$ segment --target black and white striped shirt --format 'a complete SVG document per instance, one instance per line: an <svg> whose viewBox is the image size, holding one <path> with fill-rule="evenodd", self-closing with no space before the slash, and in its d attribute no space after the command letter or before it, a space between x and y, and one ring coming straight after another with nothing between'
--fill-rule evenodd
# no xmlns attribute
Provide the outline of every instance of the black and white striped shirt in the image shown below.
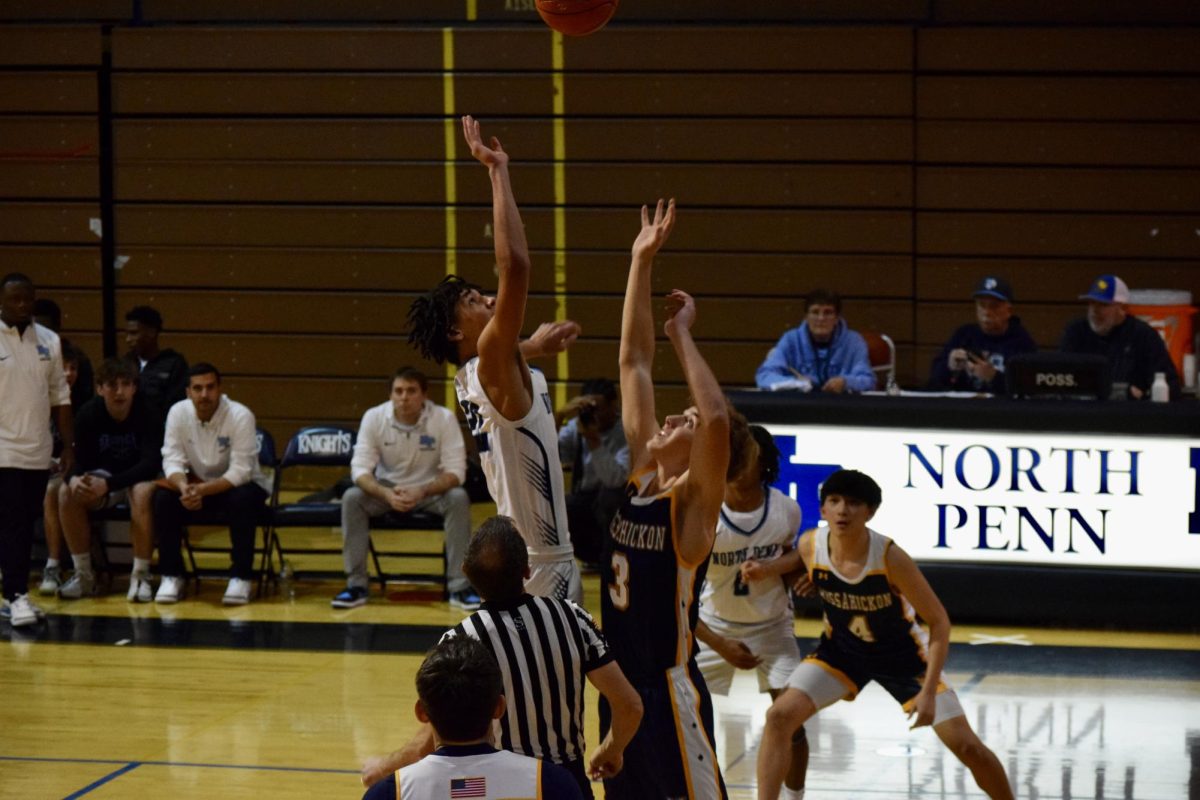
<svg viewBox="0 0 1200 800"><path fill-rule="evenodd" d="M494 655L503 675L507 710L501 719L494 722L497 745L503 749L560 764L583 759L586 753L583 732L585 675L613 661L604 637L589 614L575 603L560 599L526 595L514 604L503 606L487 603L444 636L466 635L481 641Z"/></svg>

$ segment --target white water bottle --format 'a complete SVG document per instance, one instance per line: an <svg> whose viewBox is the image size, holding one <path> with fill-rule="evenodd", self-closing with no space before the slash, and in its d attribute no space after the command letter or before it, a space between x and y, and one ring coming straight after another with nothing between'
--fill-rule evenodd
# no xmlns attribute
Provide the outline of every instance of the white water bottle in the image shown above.
<svg viewBox="0 0 1200 800"><path fill-rule="evenodd" d="M1169 401L1169 389L1164 372L1156 372L1151 388L1151 398L1152 402L1160 402L1164 403Z"/></svg>

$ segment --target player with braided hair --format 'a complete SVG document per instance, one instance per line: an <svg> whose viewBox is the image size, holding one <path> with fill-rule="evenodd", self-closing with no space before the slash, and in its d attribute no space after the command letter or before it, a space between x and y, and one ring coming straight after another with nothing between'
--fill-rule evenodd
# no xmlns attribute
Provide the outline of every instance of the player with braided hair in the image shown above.
<svg viewBox="0 0 1200 800"><path fill-rule="evenodd" d="M520 342L532 267L524 230L509 179L509 157L495 136L485 145L477 121L468 116L462 119L464 136L473 156L487 168L492 186L494 243L499 280L496 296L485 296L479 286L450 275L413 303L408 314L408 340L426 357L438 363L450 362L459 367L455 380L456 394L478 448L488 485L499 514L513 518L529 549L532 573L526 587L531 594L582 601L582 588L568 529L562 470L557 447L557 430L545 376L527 365L527 359L565 350L579 334L579 325L567 320L542 325L528 341Z"/></svg>

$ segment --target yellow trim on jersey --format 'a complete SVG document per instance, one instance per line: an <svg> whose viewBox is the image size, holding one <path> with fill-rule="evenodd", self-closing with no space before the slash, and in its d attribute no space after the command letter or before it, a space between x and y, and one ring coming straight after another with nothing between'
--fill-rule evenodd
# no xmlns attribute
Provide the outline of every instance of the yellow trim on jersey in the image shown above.
<svg viewBox="0 0 1200 800"><path fill-rule="evenodd" d="M666 681L672 705L674 722L677 734L677 740L686 780L689 798L695 798L691 774L690 762L687 756L687 750L682 718L679 709L679 703L676 695L674 683L671 679L669 670L666 674Z"/></svg>
<svg viewBox="0 0 1200 800"><path fill-rule="evenodd" d="M542 800L543 796L542 789L542 767L544 762L540 759L537 760L536 775L536 796L537 800Z"/></svg>
<svg viewBox="0 0 1200 800"><path fill-rule="evenodd" d="M683 569L677 566L676 584L675 612L677 628L682 634L677 640L677 647L674 665L687 665L693 646L693 634L690 622L690 613L692 600L695 594L696 569ZM683 583L686 578L686 587Z"/></svg>
<svg viewBox="0 0 1200 800"><path fill-rule="evenodd" d="M396 800L402 800L402 789L401 770L397 769L394 774L395 776L396 796Z"/></svg>
<svg viewBox="0 0 1200 800"><path fill-rule="evenodd" d="M848 697L842 698L849 702L855 699L859 691L857 685L843 672L814 656L811 655L804 658L802 663L811 663L824 670L839 681L844 684L850 693Z"/></svg>
<svg viewBox="0 0 1200 800"><path fill-rule="evenodd" d="M684 676L687 683L691 688L694 700L693 710L695 715L694 719L700 724L699 735L705 746L709 762L712 766L712 781L710 785L717 795L720 796L720 777L716 754L707 735L707 731L703 729L702 724L703 717L700 706L700 692L691 678L690 671L685 671Z"/></svg>
<svg viewBox="0 0 1200 800"><path fill-rule="evenodd" d="M904 703L902 705L902 710L906 713L911 713L915 708L915 702L916 694L914 696ZM935 692L935 696L943 693L949 690L951 688L939 677L938 683Z"/></svg>

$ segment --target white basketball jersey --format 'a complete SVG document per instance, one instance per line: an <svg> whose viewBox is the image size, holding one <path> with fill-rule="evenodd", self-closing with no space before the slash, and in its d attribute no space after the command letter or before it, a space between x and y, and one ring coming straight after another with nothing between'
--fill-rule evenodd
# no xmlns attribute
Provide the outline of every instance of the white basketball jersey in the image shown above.
<svg viewBox="0 0 1200 800"><path fill-rule="evenodd" d="M540 761L507 751L497 751L491 753L457 756L432 754L397 772L398 796L407 800L448 800L452 798L479 798L483 800L536 800L541 797L540 784Z"/></svg>
<svg viewBox="0 0 1200 800"><path fill-rule="evenodd" d="M764 504L753 511L734 511L722 504L705 583L702 589L700 614L703 619L716 618L725 622L748 623L768 622L792 611L790 593L780 577L744 583L741 578L740 567L746 560L767 561L776 558L792 545L800 525L800 510L796 501L774 488L768 488Z"/></svg>
<svg viewBox="0 0 1200 800"><path fill-rule="evenodd" d="M558 452L558 436L546 381L540 370L531 369L532 405L525 418L515 421L505 420L486 395L477 375L478 359L474 357L458 370L455 379L457 397L477 445L489 490L496 503L498 513L513 518L532 555L572 557L573 551L568 530L562 469Z"/></svg>

